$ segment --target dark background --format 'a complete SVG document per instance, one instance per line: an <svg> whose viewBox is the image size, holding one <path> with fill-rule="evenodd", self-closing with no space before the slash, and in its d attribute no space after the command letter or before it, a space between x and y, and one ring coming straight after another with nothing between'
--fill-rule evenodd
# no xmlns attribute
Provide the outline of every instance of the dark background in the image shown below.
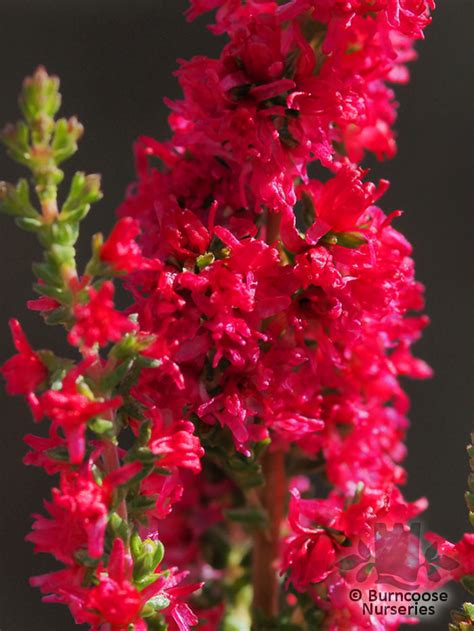
<svg viewBox="0 0 474 631"><path fill-rule="evenodd" d="M406 492L409 500L427 494L431 504L424 517L426 527L456 541L469 526L463 498L468 470L465 448L470 428L471 394L471 291L472 133L472 89L470 35L473 15L472 0L441 0L426 40L419 45L420 59L413 65L411 85L397 89L401 104L398 125L400 151L394 161L376 166L375 175L390 178L392 186L382 203L387 211L402 207L407 212L397 224L414 244L419 277L427 285L427 310L433 322L416 350L435 368L435 379L408 384L412 405L407 466L410 478ZM204 20L188 25L180 15L187 3L183 0L0 0L0 123L17 119L16 97L22 78L40 63L61 76L65 115L77 114L87 129L78 156L68 163L68 174L75 168L104 174L105 198L84 222L80 251L88 252L90 234L109 230L126 185L133 179L132 141L141 133L163 138L167 135L164 96L176 97L180 93L173 75L177 57L188 58L195 54L216 55L221 44L204 29ZM48 496L52 480L35 468L24 468L22 436L34 428L23 400L6 397L2 387L0 526L1 556L0 631L66 631L75 628L65 607L41 605L39 593L28 586L27 576L50 570L50 559L32 556L32 546L23 540L31 524L30 514L41 509L42 498ZM38 258L39 250L30 234L20 232L9 218L0 218L0 326L2 362L13 352L6 323L13 314L22 321L34 346L58 348L57 330L45 328L36 314L28 312L24 304L31 296L30 260ZM22 171L0 154L0 179L16 180ZM424 628L447 629L447 610ZM451 588L450 608L461 605L463 594L459 589Z"/></svg>

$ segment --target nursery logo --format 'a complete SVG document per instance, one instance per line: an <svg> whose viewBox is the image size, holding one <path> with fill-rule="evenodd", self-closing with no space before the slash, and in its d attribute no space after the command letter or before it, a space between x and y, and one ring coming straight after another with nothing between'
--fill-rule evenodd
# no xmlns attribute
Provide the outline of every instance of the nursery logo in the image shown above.
<svg viewBox="0 0 474 631"><path fill-rule="evenodd" d="M341 570L346 571L357 569L356 582L363 583L370 577L378 584L391 585L402 590L415 590L420 586L417 582L419 571L425 566L428 579L433 585L441 579L440 570L454 570L458 565L456 560L444 554L439 554L436 543L430 544L422 553L421 534L421 524L415 521L408 530L403 524L397 523L390 531L384 523L377 523L374 528L374 540L373 553L364 542L360 541L356 552L341 559L338 564Z"/></svg>
<svg viewBox="0 0 474 631"><path fill-rule="evenodd" d="M354 602L360 602L363 615L387 616L391 615L424 617L437 615L437 608L447 603L449 596L446 591L436 591L436 583L441 580L440 570L451 571L460 565L456 560L444 554L440 554L435 542L422 551L421 536L421 523L413 523L408 529L401 524L396 524L390 531L385 524L375 524L373 554L367 545L360 541L357 547L357 553L342 558L338 565L342 571L356 570L355 581L361 584L361 588L352 588L349 593L349 598ZM428 581L432 583L432 591L421 591L418 581L419 571L425 567ZM370 588L363 588L362 584L370 578ZM397 589L390 591L385 589L389 584ZM380 584L384 589L379 589Z"/></svg>
<svg viewBox="0 0 474 631"><path fill-rule="evenodd" d="M374 568L377 573L377 583L391 584L402 589L413 589L418 587L416 581L420 567L421 523L413 523L408 531L400 524L396 524L390 532L384 524L375 524L375 563Z"/></svg>

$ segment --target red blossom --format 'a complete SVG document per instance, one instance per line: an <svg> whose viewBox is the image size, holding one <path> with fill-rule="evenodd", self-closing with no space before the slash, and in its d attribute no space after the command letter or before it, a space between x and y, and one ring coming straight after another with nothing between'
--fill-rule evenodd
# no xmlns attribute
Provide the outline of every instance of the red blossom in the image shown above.
<svg viewBox="0 0 474 631"><path fill-rule="evenodd" d="M35 391L41 384L45 382L48 376L48 370L38 354L33 351L21 327L20 323L17 320L13 319L9 322L15 347L19 353L4 363L0 370L7 382L6 387L8 393L12 395L19 394L28 395Z"/></svg>
<svg viewBox="0 0 474 631"><path fill-rule="evenodd" d="M100 249L100 256L101 260L111 265L116 272L132 272L141 269L146 265L146 261L141 253L141 248L135 240L140 232L139 222L129 217L124 217L116 223L111 233Z"/></svg>
<svg viewBox="0 0 474 631"><path fill-rule="evenodd" d="M64 380L60 390L48 390L37 399L30 401L35 418L39 421L44 415L50 419L54 427L60 427L64 433L66 438L71 462L76 464L82 462L85 451L85 432L87 422L94 418L117 409L122 404L122 398L117 396L105 401L93 400L78 391L76 381L84 368L79 367L70 371Z"/></svg>
<svg viewBox="0 0 474 631"><path fill-rule="evenodd" d="M201 469L201 459L204 454L204 450L201 446L199 438L193 435L194 427L191 422L183 421L177 421L167 427L158 411L152 411L153 422L150 443L150 447L153 453L158 457L157 464L161 467L178 467L191 470L195 473L199 473Z"/></svg>
<svg viewBox="0 0 474 631"><path fill-rule="evenodd" d="M85 608L97 614L96 624L108 623L115 629L121 629L138 622L139 613L142 608L143 600L139 592L131 583L131 559L126 552L122 538L115 538L107 567L100 565L98 571L99 583L88 592L85 604Z"/></svg>
<svg viewBox="0 0 474 631"><path fill-rule="evenodd" d="M80 550L85 550L92 557L100 557L103 553L103 544L111 491L110 486L100 487L93 479L89 470L85 473L66 472L61 475L60 487L52 490L52 501L44 503L51 517L47 519L41 515L35 515L35 521L33 525L33 532L28 535L27 539L35 544L35 552L47 552L68 565L73 564L75 553Z"/></svg>
<svg viewBox="0 0 474 631"><path fill-rule="evenodd" d="M171 629L173 624L177 627L178 631L190 631L190 628L198 624L198 618L186 602L183 599L203 587L203 583L198 583L179 585L188 576L189 572L178 572L176 568L170 568L168 576L161 576L155 583L144 589L142 593L144 598L151 598L159 595L164 597L169 601L169 605L162 611Z"/></svg>
<svg viewBox="0 0 474 631"><path fill-rule="evenodd" d="M69 343L79 346L84 346L90 350L96 345L103 346L110 342L115 342L121 339L125 334L134 330L136 326L131 320L121 313L115 310L113 301L114 287L110 281L105 281L98 291L89 286L88 293L89 300L86 304L76 303L73 309L75 323L68 335Z"/></svg>

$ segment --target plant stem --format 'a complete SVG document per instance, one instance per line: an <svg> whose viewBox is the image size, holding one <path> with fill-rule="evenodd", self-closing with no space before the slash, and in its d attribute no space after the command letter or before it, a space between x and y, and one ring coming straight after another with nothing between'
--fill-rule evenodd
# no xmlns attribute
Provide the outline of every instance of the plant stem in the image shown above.
<svg viewBox="0 0 474 631"><path fill-rule="evenodd" d="M286 490L285 463L285 456L282 450L271 451L271 447L262 458L262 468L264 476L264 483L259 492L259 499L268 519L267 527L256 531L254 537L252 567L253 601L254 612L259 612L266 617L276 616L278 612L278 593L279 589L278 572L278 567L281 526L284 515L284 509ZM266 226L266 242L273 245L279 238L281 215L277 213L268 212Z"/></svg>
<svg viewBox="0 0 474 631"><path fill-rule="evenodd" d="M266 617L278 615L278 569L279 549L281 525L284 515L284 507L286 488L283 451L279 450L272 452L267 452L262 459L262 465L265 481L259 493L260 501L267 514L268 520L267 528L255 531L253 544L252 575L254 595L253 609L260 612Z"/></svg>
<svg viewBox="0 0 474 631"><path fill-rule="evenodd" d="M41 206L42 212L44 219L47 224L53 223L53 221L57 218L58 214L58 207L57 202L55 198L49 198L41 201Z"/></svg>
<svg viewBox="0 0 474 631"><path fill-rule="evenodd" d="M274 244L279 238L281 218L281 214L267 211L266 226L266 237L265 239L268 244Z"/></svg>

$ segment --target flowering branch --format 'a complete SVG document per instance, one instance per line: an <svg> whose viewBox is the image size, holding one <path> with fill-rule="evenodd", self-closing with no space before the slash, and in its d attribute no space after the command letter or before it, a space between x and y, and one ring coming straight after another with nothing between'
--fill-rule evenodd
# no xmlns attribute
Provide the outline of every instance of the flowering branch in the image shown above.
<svg viewBox="0 0 474 631"><path fill-rule="evenodd" d="M451 615L453 621L449 626L449 631L470 631L474 626L474 604L467 602L463 604L462 610L453 611ZM466 573L461 579L461 583L470 594L474 596L474 564L472 561L473 556L471 548L474 542L474 535L465 535L462 547L460 551L462 556L470 555L471 560L470 564L466 564ZM471 443L467 448L471 472L468 479L468 491L466 491L465 498L469 513L469 519L472 526L474 526L474 432L471 436Z"/></svg>
<svg viewBox="0 0 474 631"><path fill-rule="evenodd" d="M37 551L51 554L64 564L65 569L30 580L45 593L56 592L55 601L67 603L78 623L89 623L93 629L162 629L167 620L178 620L184 625L194 624L198 620L179 596L193 592L198 586L177 587L187 573L179 573L176 568L162 569L163 546L156 536L142 538L139 533L140 524L156 506L155 498L140 491L144 480L151 475L164 478L170 474L157 432L153 433L143 405L131 396L131 389L141 375L161 365L153 351L154 337L138 330L135 319L114 310L112 278L127 272L129 264L140 270L152 265L143 257L134 239L140 230L131 219L119 222L105 244L100 234L93 238L93 254L82 276L77 271L74 246L79 234L79 226L92 204L101 198L100 177L76 172L63 205L58 207L58 186L64 175L58 165L77 151L77 141L84 130L75 118L54 120L60 104L59 81L40 68L24 84L20 100L24 120L7 127L2 137L11 157L30 169L41 212L31 203L26 179L16 184L0 184L1 211L14 216L19 227L36 233L44 251L43 262L32 265L38 280L34 287L40 298L29 302L29 307L40 312L48 324L64 324L70 344L78 349L82 358L77 364L47 351L33 351L16 319L10 322L17 354L1 368L10 394L25 394L36 422L47 416L51 422L48 439L30 435L25 438L32 451L25 457L25 463L44 467L49 474L60 473L60 485L53 490L52 502L44 503L51 517L36 515L32 533L28 537ZM136 433L128 452L119 447L119 438L129 427ZM199 467L199 442L195 446L197 461L192 468Z"/></svg>

